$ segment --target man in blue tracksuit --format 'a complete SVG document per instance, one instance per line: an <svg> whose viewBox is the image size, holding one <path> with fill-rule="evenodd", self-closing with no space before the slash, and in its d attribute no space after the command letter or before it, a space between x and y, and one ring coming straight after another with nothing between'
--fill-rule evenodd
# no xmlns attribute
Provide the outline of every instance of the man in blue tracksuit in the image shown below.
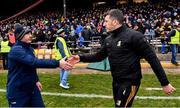
<svg viewBox="0 0 180 108"><path fill-rule="evenodd" d="M40 92L42 88L42 86L39 80L36 70L36 68L54 68L58 67L62 68L66 70L72 69L72 66L69 64L63 59L59 61L57 60L40 60L35 57L34 52L30 44L32 40L32 33L30 29L26 28L25 28L20 24L15 24L15 34L17 42L12 48L8 56L9 63L8 65L8 69L7 92L7 97L9 104L10 107L44 107L44 105Z"/></svg>

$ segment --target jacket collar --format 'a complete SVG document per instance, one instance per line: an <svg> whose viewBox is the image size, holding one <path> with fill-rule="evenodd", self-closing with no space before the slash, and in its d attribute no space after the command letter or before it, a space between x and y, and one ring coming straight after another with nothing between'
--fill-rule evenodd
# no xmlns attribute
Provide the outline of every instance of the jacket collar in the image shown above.
<svg viewBox="0 0 180 108"><path fill-rule="evenodd" d="M24 47L30 47L30 44L28 43L23 42L19 40L18 40L16 44L18 45L22 45Z"/></svg>
<svg viewBox="0 0 180 108"><path fill-rule="evenodd" d="M113 36L118 36L116 35L122 32L126 29L127 29L127 27L124 23L122 26L110 32Z"/></svg>

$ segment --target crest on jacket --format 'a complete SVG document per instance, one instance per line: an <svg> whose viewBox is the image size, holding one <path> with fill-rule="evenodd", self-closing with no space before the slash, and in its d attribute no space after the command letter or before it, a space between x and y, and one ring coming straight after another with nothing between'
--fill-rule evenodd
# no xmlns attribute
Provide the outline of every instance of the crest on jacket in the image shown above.
<svg viewBox="0 0 180 108"><path fill-rule="evenodd" d="M121 45L121 41L118 41L117 44L118 47L122 46Z"/></svg>

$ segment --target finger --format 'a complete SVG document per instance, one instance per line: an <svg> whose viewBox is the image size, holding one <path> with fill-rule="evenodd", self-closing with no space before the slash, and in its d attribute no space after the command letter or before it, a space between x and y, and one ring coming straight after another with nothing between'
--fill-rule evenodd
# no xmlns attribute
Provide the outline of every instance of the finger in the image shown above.
<svg viewBox="0 0 180 108"><path fill-rule="evenodd" d="M69 63L66 63L66 67L67 66L73 67L73 65Z"/></svg>
<svg viewBox="0 0 180 108"><path fill-rule="evenodd" d="M69 66L65 66L65 68L69 70L73 68L74 67Z"/></svg>
<svg viewBox="0 0 180 108"><path fill-rule="evenodd" d="M175 91L173 89L167 93L169 95L173 93Z"/></svg>
<svg viewBox="0 0 180 108"><path fill-rule="evenodd" d="M174 92L168 92L168 95L170 95Z"/></svg>
<svg viewBox="0 0 180 108"><path fill-rule="evenodd" d="M174 92L175 90L176 89L172 89L171 92Z"/></svg>
<svg viewBox="0 0 180 108"><path fill-rule="evenodd" d="M67 59L67 57L64 57L63 60L66 61Z"/></svg>
<svg viewBox="0 0 180 108"><path fill-rule="evenodd" d="M170 95L171 93L171 91L168 91L166 94Z"/></svg>
<svg viewBox="0 0 180 108"><path fill-rule="evenodd" d="M70 70L70 68L66 67L64 67L64 70Z"/></svg>
<svg viewBox="0 0 180 108"><path fill-rule="evenodd" d="M70 70L74 67L70 66L65 66L64 69L66 70Z"/></svg>
<svg viewBox="0 0 180 108"><path fill-rule="evenodd" d="M39 91L41 91L41 87L39 87Z"/></svg>
<svg viewBox="0 0 180 108"><path fill-rule="evenodd" d="M38 87L39 91L41 91L41 87L39 85Z"/></svg>
<svg viewBox="0 0 180 108"><path fill-rule="evenodd" d="M40 89L42 90L42 85L40 85Z"/></svg>

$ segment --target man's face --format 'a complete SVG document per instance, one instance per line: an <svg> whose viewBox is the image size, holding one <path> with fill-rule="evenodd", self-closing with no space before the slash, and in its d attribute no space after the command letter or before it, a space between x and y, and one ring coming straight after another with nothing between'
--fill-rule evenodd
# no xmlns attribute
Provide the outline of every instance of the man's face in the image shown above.
<svg viewBox="0 0 180 108"><path fill-rule="evenodd" d="M32 33L30 32L26 34L25 34L21 41L22 41L26 43L31 43L33 38Z"/></svg>
<svg viewBox="0 0 180 108"><path fill-rule="evenodd" d="M63 32L59 35L62 37L65 37L65 32Z"/></svg>
<svg viewBox="0 0 180 108"><path fill-rule="evenodd" d="M109 32L115 30L115 25L114 21L116 20L111 19L109 15L108 14L105 18L104 25L106 28L107 32Z"/></svg>

